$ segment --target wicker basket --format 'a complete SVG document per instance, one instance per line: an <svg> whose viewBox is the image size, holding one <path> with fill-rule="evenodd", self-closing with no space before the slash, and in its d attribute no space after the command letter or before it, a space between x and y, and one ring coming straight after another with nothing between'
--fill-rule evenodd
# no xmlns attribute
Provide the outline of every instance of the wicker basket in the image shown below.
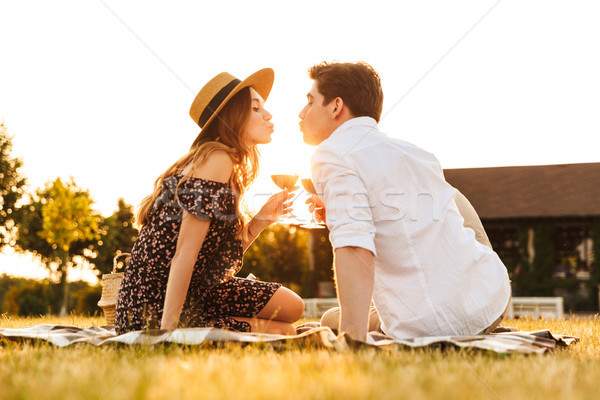
<svg viewBox="0 0 600 400"><path fill-rule="evenodd" d="M111 274L103 274L102 279L102 293L100 301L97 304L103 309L107 323L107 325L114 325L116 305L121 282L124 274L121 272L117 273L118 258L124 256L129 256L129 253L119 253L113 259L113 269Z"/></svg>

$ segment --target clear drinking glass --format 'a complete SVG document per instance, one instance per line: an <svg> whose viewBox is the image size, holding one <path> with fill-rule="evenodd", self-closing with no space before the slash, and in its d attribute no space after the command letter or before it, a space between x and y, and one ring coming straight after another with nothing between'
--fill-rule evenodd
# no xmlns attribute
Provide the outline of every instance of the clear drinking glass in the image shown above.
<svg viewBox="0 0 600 400"><path fill-rule="evenodd" d="M305 178L307 179L301 179L301 181L302 185L307 192L312 195L316 195L317 193L313 183L311 179L309 178ZM324 229L325 227L321 224L317 223L314 216L314 212L312 213L311 214L311 221L309 224L305 224L301 225L302 228L313 229Z"/></svg>
<svg viewBox="0 0 600 400"><path fill-rule="evenodd" d="M278 175L270 175L273 181L280 189L284 190L287 189L290 193L300 188L299 186L295 186L298 180L299 176L298 174L282 174ZM291 222L296 220L296 217L292 214L285 214L287 215L280 216L278 220L281 222Z"/></svg>

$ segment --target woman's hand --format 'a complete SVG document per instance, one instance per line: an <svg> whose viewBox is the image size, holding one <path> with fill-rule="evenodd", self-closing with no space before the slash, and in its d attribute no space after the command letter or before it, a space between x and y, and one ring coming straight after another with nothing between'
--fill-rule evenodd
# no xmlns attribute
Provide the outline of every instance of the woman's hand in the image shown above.
<svg viewBox="0 0 600 400"><path fill-rule="evenodd" d="M270 197L253 219L261 223L265 227L275 222L279 217L292 211L291 207L292 203L291 200L295 194L289 192L286 190L275 194Z"/></svg>
<svg viewBox="0 0 600 400"><path fill-rule="evenodd" d="M244 236L242 240L243 251L245 251L262 231L264 229L275 222L279 217L291 211L291 200L294 193L290 193L286 190L285 190L271 196L256 215L252 219L247 226L247 231L248 235Z"/></svg>
<svg viewBox="0 0 600 400"><path fill-rule="evenodd" d="M316 221L320 223L326 223L326 211L325 206L322 200L316 195L312 195L306 200L305 204L309 204L309 211L314 214Z"/></svg>

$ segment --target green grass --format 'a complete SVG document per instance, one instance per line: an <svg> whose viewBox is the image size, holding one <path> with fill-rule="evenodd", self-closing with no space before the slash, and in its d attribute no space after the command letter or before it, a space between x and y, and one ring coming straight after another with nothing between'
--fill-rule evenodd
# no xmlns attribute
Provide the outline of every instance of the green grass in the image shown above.
<svg viewBox="0 0 600 400"><path fill-rule="evenodd" d="M522 331L543 329L581 337L580 343L544 356L504 355L475 351L420 349L388 352L371 349L341 353L327 350L299 349L276 351L264 346L242 346L233 344L218 348L173 346L139 347L95 347L88 344L58 349L46 344L0 342L0 399L11 399L278 399L545 399L597 399L600 392L600 319L573 319L563 320L507 320L504 325L515 326ZM104 324L104 319L71 316L66 318L0 318L0 327L14 328L46 323L70 324L84 327Z"/></svg>

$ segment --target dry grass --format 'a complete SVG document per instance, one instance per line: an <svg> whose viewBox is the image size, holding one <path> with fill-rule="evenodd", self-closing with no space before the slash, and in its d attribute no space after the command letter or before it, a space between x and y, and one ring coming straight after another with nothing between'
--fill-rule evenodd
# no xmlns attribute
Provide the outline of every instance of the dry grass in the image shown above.
<svg viewBox="0 0 600 400"><path fill-rule="evenodd" d="M277 351L262 347L231 344L221 348L172 346L140 347L97 347L82 345L66 348L54 348L45 344L19 344L4 342L0 349L0 399L160 399L164 398L203 399L262 399L266 398L305 399L468 399L597 399L600 392L600 319L510 320L505 323L523 330L549 329L555 333L564 333L581 337L580 343L545 356L501 355L486 352L424 349L385 352L372 349L343 353L313 349ZM66 318L0 319L0 326L16 328L44 323L57 323L81 326L103 325L103 318L87 318L73 316Z"/></svg>

